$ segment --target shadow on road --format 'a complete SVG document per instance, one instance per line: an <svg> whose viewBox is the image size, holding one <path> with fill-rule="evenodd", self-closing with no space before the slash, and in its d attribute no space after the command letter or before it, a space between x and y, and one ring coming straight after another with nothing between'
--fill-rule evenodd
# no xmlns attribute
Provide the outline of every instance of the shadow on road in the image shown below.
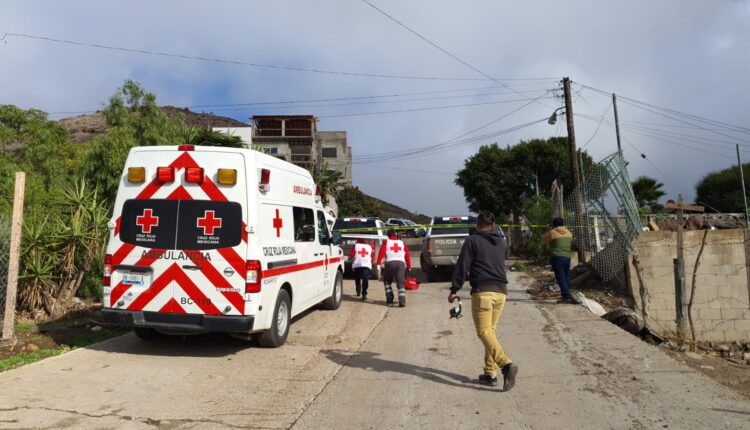
<svg viewBox="0 0 750 430"><path fill-rule="evenodd" d="M421 366L378 358L379 353L367 352L352 352L337 350L323 350L322 352L330 360L342 366L356 368L380 373L383 372L392 372L415 376L431 381L451 386L471 389L479 391L499 391L488 387L480 385L479 381L465 376L442 370L428 367Z"/></svg>
<svg viewBox="0 0 750 430"><path fill-rule="evenodd" d="M139 339L134 334L129 334L87 347L92 350L115 353L175 357L222 357L232 355L251 346L250 341L233 338L223 333L209 333L205 334L180 336L174 335L165 335L155 339L146 341Z"/></svg>

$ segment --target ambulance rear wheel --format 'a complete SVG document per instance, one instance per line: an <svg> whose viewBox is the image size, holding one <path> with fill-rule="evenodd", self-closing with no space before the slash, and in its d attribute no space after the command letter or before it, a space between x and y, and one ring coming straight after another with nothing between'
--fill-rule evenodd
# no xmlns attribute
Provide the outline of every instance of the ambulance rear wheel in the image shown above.
<svg viewBox="0 0 750 430"><path fill-rule="evenodd" d="M258 342L262 347L273 348L279 347L284 344L287 338L291 321L291 301L286 290L280 290L278 295L272 322L271 328L258 336Z"/></svg>
<svg viewBox="0 0 750 430"><path fill-rule="evenodd" d="M162 337L161 334L152 328L136 327L133 329L136 336L142 340L154 340Z"/></svg>
<svg viewBox="0 0 750 430"><path fill-rule="evenodd" d="M336 277L332 291L331 296L325 300L322 304L324 309L331 310L335 310L339 308L341 304L342 300L343 284L343 277L341 273L337 271Z"/></svg>

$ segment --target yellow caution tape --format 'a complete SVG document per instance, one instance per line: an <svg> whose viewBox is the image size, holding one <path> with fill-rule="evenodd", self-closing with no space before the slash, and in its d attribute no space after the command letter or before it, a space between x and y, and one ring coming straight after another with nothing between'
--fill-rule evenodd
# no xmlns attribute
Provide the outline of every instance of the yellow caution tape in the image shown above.
<svg viewBox="0 0 750 430"><path fill-rule="evenodd" d="M342 229L335 229L332 231L344 234L351 233L363 233L383 230L381 231L396 230L394 231L423 229L427 230L432 228L443 229L475 228L475 224L437 224L433 225L425 224L423 225L401 226L369 227ZM546 228L546 225L525 225L503 224L498 224L498 226L505 228L521 228L525 227L530 228Z"/></svg>

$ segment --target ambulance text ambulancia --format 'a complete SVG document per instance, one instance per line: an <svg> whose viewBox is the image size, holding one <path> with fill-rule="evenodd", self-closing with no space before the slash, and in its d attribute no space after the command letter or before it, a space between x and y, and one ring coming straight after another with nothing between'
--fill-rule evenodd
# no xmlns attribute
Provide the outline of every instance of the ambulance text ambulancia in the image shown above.
<svg viewBox="0 0 750 430"><path fill-rule="evenodd" d="M104 314L107 321L132 327L140 338L152 338L158 333L197 333L213 331L241 334L259 333L259 342L265 346L281 346L287 338L292 317L321 302L326 309L337 309L341 304L343 263L342 250L332 236L311 175L304 169L254 150L183 145L178 147L141 147L132 149L126 163L116 200L104 270Z"/></svg>

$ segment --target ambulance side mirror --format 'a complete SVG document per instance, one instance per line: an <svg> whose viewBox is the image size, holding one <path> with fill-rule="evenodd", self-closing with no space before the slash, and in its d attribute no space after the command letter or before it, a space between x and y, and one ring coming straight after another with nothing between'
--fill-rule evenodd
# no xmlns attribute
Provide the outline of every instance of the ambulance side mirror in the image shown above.
<svg viewBox="0 0 750 430"><path fill-rule="evenodd" d="M343 243L343 239L340 232L334 232L333 231L331 239L330 237L330 243L333 245L339 246Z"/></svg>

